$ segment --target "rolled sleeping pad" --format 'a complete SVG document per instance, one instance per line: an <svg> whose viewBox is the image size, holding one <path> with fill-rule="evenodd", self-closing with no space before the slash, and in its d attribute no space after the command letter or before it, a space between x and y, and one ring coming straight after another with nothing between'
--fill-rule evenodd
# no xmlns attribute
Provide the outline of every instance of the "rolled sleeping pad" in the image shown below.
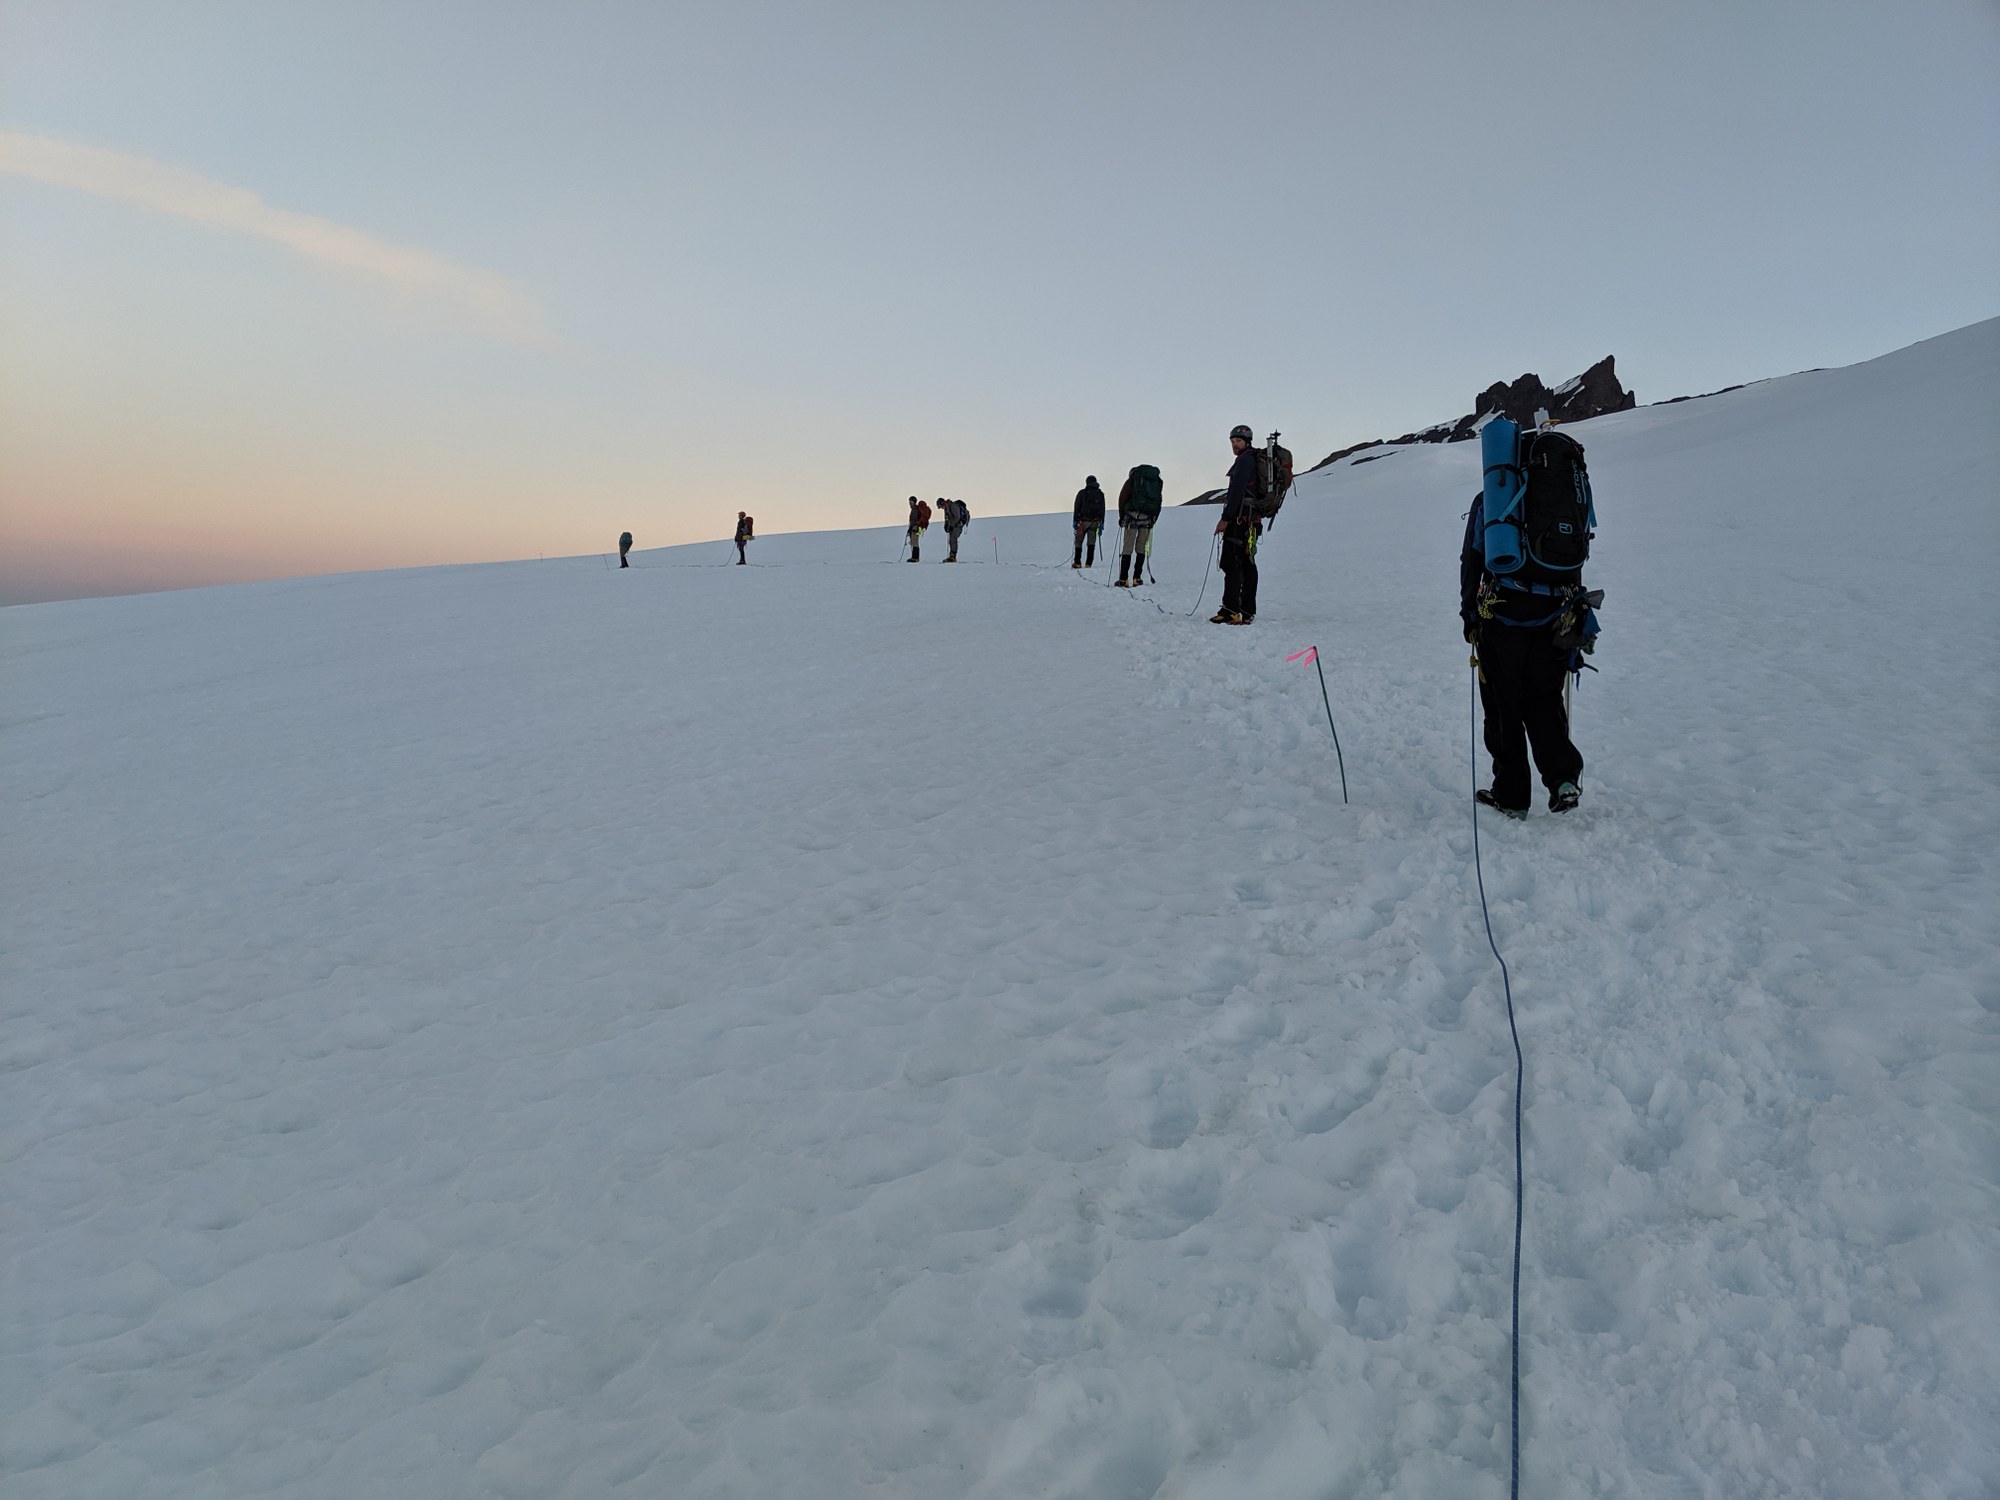
<svg viewBox="0 0 2000 1500"><path fill-rule="evenodd" d="M1495 575L1505 575L1520 569L1526 557L1519 521L1525 477L1519 465L1519 425L1504 417L1495 417L1485 425L1480 434L1483 469L1484 546L1487 570Z"/></svg>

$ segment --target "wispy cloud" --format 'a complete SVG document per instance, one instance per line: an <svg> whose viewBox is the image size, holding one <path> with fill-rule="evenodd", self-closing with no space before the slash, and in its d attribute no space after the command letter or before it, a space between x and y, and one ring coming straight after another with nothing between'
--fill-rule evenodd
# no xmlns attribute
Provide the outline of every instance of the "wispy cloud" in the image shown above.
<svg viewBox="0 0 2000 1500"><path fill-rule="evenodd" d="M490 335L540 349L556 346L536 305L515 283L497 273L458 263L423 249L394 244L333 221L272 206L254 192L144 157L19 131L0 129L0 173L65 187L278 243L318 264L448 308Z"/></svg>

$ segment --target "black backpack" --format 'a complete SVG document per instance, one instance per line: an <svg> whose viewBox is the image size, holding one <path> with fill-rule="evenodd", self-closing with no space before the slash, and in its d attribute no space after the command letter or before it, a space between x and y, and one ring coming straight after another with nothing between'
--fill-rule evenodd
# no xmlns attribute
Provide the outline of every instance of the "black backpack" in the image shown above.
<svg viewBox="0 0 2000 1500"><path fill-rule="evenodd" d="M1293 455L1277 443L1279 432L1270 434L1265 448L1258 451L1258 473L1261 492L1252 502L1251 514L1261 520L1274 519L1291 487L1294 475Z"/></svg>
<svg viewBox="0 0 2000 1500"><path fill-rule="evenodd" d="M1506 576L1524 584L1568 585L1578 582L1588 554L1595 518L1583 447L1564 433L1546 430L1523 432L1520 441L1520 466L1525 487L1519 515L1524 557L1520 567Z"/></svg>

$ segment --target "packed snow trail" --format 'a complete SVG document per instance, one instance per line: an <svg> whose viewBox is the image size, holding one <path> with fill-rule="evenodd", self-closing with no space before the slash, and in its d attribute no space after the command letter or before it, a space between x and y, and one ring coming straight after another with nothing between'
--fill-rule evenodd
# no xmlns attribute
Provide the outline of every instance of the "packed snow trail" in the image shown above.
<svg viewBox="0 0 2000 1500"><path fill-rule="evenodd" d="M13 610L0 617L5 805L4 1308L0 1461L10 1495L853 1495L1303 1500L1505 1494L1513 1066L1498 972L1482 938L1467 819L1466 664L1455 615L1456 550L1477 456L1458 444L1308 476L1264 550L1261 619L1246 630L1189 620L1213 511L1167 512L1146 591L1061 568L1066 516L974 522L959 566L887 564L897 531L761 539L748 569L725 542L664 553L330 579ZM1982 598L1994 566L2000 325L1986 324L1872 363L1581 425L1605 523L1590 581L1608 590L1603 649L1576 702L1586 801L1574 814L1487 825L1485 878L1527 1053L1522 1489L1544 1496L1981 1497L2000 1471L1994 1170L1995 614L1956 618L1957 650L1908 629L1899 602ZM1284 656L1320 644L1354 794L1344 808L1316 682Z"/></svg>

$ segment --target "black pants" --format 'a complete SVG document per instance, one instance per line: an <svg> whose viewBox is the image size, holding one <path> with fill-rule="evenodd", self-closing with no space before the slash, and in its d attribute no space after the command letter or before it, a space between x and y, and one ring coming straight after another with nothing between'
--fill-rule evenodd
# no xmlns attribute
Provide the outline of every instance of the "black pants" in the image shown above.
<svg viewBox="0 0 2000 1500"><path fill-rule="evenodd" d="M1584 762L1571 740L1562 694L1570 653L1554 644L1552 627L1509 627L1496 620L1486 622L1479 636L1480 692L1484 715L1484 741L1493 762L1493 800L1502 808L1525 809L1530 805L1529 747L1544 786L1552 791L1564 782L1578 782Z"/></svg>
<svg viewBox="0 0 2000 1500"><path fill-rule="evenodd" d="M745 549L746 543L744 539L738 538L735 543L739 554L739 565L745 565Z"/></svg>
<svg viewBox="0 0 2000 1500"><path fill-rule="evenodd" d="M1224 580L1222 611L1243 615L1246 619L1255 617L1257 609L1258 567L1249 549L1250 538L1247 533L1239 536L1232 532L1224 532L1220 563Z"/></svg>
<svg viewBox="0 0 2000 1500"><path fill-rule="evenodd" d="M1087 524L1077 528L1073 565L1079 564L1085 567L1093 567L1099 526Z"/></svg>

